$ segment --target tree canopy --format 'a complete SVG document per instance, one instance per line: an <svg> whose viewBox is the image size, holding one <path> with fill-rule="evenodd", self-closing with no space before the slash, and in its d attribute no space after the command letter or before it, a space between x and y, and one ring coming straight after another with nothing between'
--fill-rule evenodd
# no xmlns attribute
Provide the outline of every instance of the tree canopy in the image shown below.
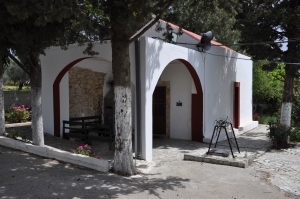
<svg viewBox="0 0 300 199"><path fill-rule="evenodd" d="M0 24L1 29L0 36L0 56L9 57L19 65L30 77L31 90L32 126L32 131L33 143L40 146L44 146L42 110L41 97L41 64L39 58L40 54L43 54L45 49L53 45L58 45L65 46L78 40L82 37L86 38L76 27L80 25L81 18L80 14L83 13L80 8L81 5L76 1L69 0L63 1L40 1L36 0L26 1L19 1L15 0L9 1L0 0L0 15L1 19Z"/></svg>
<svg viewBox="0 0 300 199"><path fill-rule="evenodd" d="M164 17L164 19L181 27L188 30L198 34L207 32L208 31L212 31L217 41L222 43L226 45L233 44L239 39L240 31L233 27L236 22L236 16L240 10L240 5L238 0L215 0L209 1L189 0L186 1L176 1L168 11Z"/></svg>
<svg viewBox="0 0 300 199"><path fill-rule="evenodd" d="M292 63L300 63L300 44L299 46L300 24L298 21L300 10L300 2L297 0L254 0L252 1L241 1L242 5L242 12L239 12L237 19L238 19L235 27L241 31L241 36L240 43L250 43L253 45L244 45L240 46L240 49L244 50L255 59L266 59L275 62L286 62L285 71L284 86L282 98L281 121L283 124L290 125L291 111L291 106L293 99L294 79L299 76L300 64L289 64ZM283 48L281 41L288 41L286 48ZM274 69L276 65L268 65L270 69Z"/></svg>

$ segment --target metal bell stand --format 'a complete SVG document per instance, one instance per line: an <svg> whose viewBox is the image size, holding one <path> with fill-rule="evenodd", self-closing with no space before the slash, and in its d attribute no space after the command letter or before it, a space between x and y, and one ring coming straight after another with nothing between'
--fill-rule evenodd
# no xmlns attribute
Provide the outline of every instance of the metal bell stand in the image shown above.
<svg viewBox="0 0 300 199"><path fill-rule="evenodd" d="M210 143L209 148L207 154L209 154L209 153L213 139L216 132L217 138L215 145L215 149L216 148L220 134L222 129L224 129L226 134L227 140L230 147L230 148L233 158L235 158L233 153L231 144L229 138L228 133L226 128L229 126L230 126L235 140L236 146L237 149L240 154L240 152L239 147L237 142L235 134L233 128L232 123L228 120L228 116L227 115L226 119L222 119L216 120L216 124L214 128L214 129Z"/></svg>

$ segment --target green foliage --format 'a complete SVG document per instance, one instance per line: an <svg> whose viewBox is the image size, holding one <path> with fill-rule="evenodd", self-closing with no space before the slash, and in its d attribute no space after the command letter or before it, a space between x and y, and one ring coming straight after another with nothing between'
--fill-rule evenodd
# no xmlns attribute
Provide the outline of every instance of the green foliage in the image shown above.
<svg viewBox="0 0 300 199"><path fill-rule="evenodd" d="M294 129L293 130L291 133L290 137L290 141L296 142L300 142L300 127L298 127Z"/></svg>
<svg viewBox="0 0 300 199"><path fill-rule="evenodd" d="M266 102L271 99L275 99L276 101L280 103L283 89L284 68L284 65L280 64L278 66L274 71L269 72L262 69L263 65L267 63L268 62L254 62L253 69L253 97L255 102L259 102L261 103Z"/></svg>
<svg viewBox="0 0 300 199"><path fill-rule="evenodd" d="M26 135L22 135L22 136L17 132L14 130L10 130L12 131L8 132L6 136L13 139L18 140L20 140L20 136L21 136L21 140L26 142L27 140L26 139Z"/></svg>
<svg viewBox="0 0 300 199"><path fill-rule="evenodd" d="M189 0L184 1L176 1L168 11L164 17L165 20L175 24L183 28L188 30L199 34L204 33L208 31L212 31L214 35L218 42L229 45L235 43L238 39L240 35L239 31L233 27L236 21L235 17L240 9L240 4L238 0L213 0L209 1Z"/></svg>
<svg viewBox="0 0 300 199"><path fill-rule="evenodd" d="M11 131L7 134L7 137L17 140L18 136L19 138L19 133L13 130Z"/></svg>
<svg viewBox="0 0 300 199"><path fill-rule="evenodd" d="M270 131L268 135L268 137L272 140L274 149L275 148L278 149L284 148L288 146L288 136L290 136L292 131L292 128L285 125L280 124L276 123L270 123Z"/></svg>
<svg viewBox="0 0 300 199"><path fill-rule="evenodd" d="M253 95L253 101L254 111L264 115L271 115L276 114L279 110L282 98L283 86L283 81L285 72L283 64L278 64L276 68L272 71L263 70L263 67L269 64L266 60L263 62L254 62L253 67L253 85L252 89ZM263 110L259 107L259 104L267 104L271 107Z"/></svg>
<svg viewBox="0 0 300 199"><path fill-rule="evenodd" d="M274 116L263 115L258 119L259 123L260 124L264 124L266 125L270 123L276 123L278 121L278 117Z"/></svg>
<svg viewBox="0 0 300 199"><path fill-rule="evenodd" d="M76 149L71 149L71 152L77 154L79 154L92 157L96 157L97 159L101 159L98 157L97 157L95 153L91 146L88 145L88 144L84 144L86 145L80 146L75 150Z"/></svg>
<svg viewBox="0 0 300 199"><path fill-rule="evenodd" d="M30 113L29 108L25 108L23 104L22 106L14 106L12 111L8 113L7 114L7 121L11 123L20 123L20 122L28 120L30 116Z"/></svg>
<svg viewBox="0 0 300 199"><path fill-rule="evenodd" d="M83 42L88 40L86 35L82 32L83 28L82 23L86 18L82 10L84 10L84 6L76 1L69 0L63 1L43 1L33 0L29 2L27 1L8 1L0 0L0 15L1 19L0 24L2 30L0 33L0 54L8 55L10 53L18 57L22 65L18 64L28 75L36 67L30 58L33 56L38 57L39 55L44 53L44 49L54 45L58 45L65 47L69 44L79 41Z"/></svg>
<svg viewBox="0 0 300 199"><path fill-rule="evenodd" d="M10 60L9 66L5 68L3 76L4 80L4 84L5 84L10 81L13 81L15 85L17 83L19 86L18 90L22 90L24 84L26 84L26 82L29 82L29 78L28 74L25 73L15 62L11 61Z"/></svg>
<svg viewBox="0 0 300 199"><path fill-rule="evenodd" d="M236 28L241 31L241 38L239 43L257 43L254 45L242 45L238 50L247 52L253 59L258 60L265 59L278 62L291 62L300 63L300 47L299 42L293 42L299 39L300 31L300 23L296 23L299 18L300 6L299 0L254 0L252 1L240 1L243 10L238 14L237 19ZM287 64L284 68L285 72L282 96L282 102L286 102L290 103L293 102L293 97L294 79L299 77L299 73L300 65L293 65ZM284 41L282 40L289 41L288 45L284 49L282 43L274 43L277 41ZM282 73L276 73L274 78L282 78ZM263 42L262 45L258 45L257 42ZM268 68L272 68L271 63Z"/></svg>
<svg viewBox="0 0 300 199"><path fill-rule="evenodd" d="M300 94L298 90L299 89L296 89L293 105L292 110L292 117L291 115L292 122L292 126L296 127L300 127ZM298 88L300 87L296 87Z"/></svg>
<svg viewBox="0 0 300 199"><path fill-rule="evenodd" d="M19 86L15 86L5 85L3 87L3 91L15 91L24 92L32 90L31 89L31 87L26 85L27 86L23 86L21 91L20 89L19 91Z"/></svg>

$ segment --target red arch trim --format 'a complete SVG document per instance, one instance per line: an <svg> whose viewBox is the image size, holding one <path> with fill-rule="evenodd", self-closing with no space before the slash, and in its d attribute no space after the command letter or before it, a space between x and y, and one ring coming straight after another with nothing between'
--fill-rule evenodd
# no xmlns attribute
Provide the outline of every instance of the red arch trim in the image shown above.
<svg viewBox="0 0 300 199"><path fill-rule="evenodd" d="M53 104L54 122L54 136L59 137L60 137L60 91L59 87L61 80L66 73L76 64L81 61L93 57L85 57L76 60L70 63L62 69L62 70L57 76L53 84Z"/></svg>
<svg viewBox="0 0 300 199"><path fill-rule="evenodd" d="M203 92L200 80L197 73L192 65L187 61L182 59L177 59L181 62L186 66L190 73L193 79L197 92L197 94L192 94L192 113L191 117L192 129L192 140L194 141L203 142Z"/></svg>

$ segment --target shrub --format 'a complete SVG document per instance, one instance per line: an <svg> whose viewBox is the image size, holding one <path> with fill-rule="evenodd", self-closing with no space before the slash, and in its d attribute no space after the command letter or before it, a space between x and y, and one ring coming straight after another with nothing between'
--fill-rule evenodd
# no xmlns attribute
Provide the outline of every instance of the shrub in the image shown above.
<svg viewBox="0 0 300 199"><path fill-rule="evenodd" d="M259 120L258 120L260 124L266 124L273 123L277 122L278 118L275 116L262 115Z"/></svg>
<svg viewBox="0 0 300 199"><path fill-rule="evenodd" d="M84 144L86 145L80 146L75 150L76 149L71 149L71 151L72 153L84 155L92 157L96 157L97 159L101 159L98 157L97 157L95 153L91 146L88 145L88 144Z"/></svg>
<svg viewBox="0 0 300 199"><path fill-rule="evenodd" d="M300 142L300 127L296 127L298 128L293 129L290 135L290 141L296 142Z"/></svg>
<svg viewBox="0 0 300 199"><path fill-rule="evenodd" d="M279 149L284 148L288 146L288 136L290 136L292 131L292 128L282 124L274 123L270 123L270 131L268 135L268 137L272 140L274 148Z"/></svg>
<svg viewBox="0 0 300 199"><path fill-rule="evenodd" d="M261 117L256 113L254 113L253 118L254 121L259 121L259 120Z"/></svg>
<svg viewBox="0 0 300 199"><path fill-rule="evenodd" d="M13 123L20 123L20 122L28 120L30 116L30 113L29 108L25 108L24 105L20 105L22 106L14 106L12 111L7 114L7 118L8 122Z"/></svg>

